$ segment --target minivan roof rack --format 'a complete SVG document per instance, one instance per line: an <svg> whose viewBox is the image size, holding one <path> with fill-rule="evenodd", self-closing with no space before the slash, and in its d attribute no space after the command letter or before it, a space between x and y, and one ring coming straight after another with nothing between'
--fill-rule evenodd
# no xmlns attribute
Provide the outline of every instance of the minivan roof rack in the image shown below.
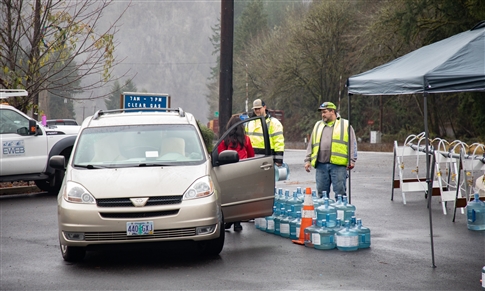
<svg viewBox="0 0 485 291"><path fill-rule="evenodd" d="M136 112L149 111L154 112L152 111L171 112L178 112L180 117L185 117L185 113L181 107L177 107L179 108L126 108L122 109L104 110L99 110L93 115L93 119L95 120L99 118L100 116L111 113L132 112Z"/></svg>

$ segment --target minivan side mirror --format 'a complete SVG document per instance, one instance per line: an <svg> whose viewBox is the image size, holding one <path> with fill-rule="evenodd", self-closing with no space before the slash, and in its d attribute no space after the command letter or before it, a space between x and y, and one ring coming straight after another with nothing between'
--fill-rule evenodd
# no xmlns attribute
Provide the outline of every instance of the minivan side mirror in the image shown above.
<svg viewBox="0 0 485 291"><path fill-rule="evenodd" d="M230 150L224 150L218 155L218 159L217 160L219 165L229 164L231 163L235 163L239 161L239 156L237 152L238 151Z"/></svg>
<svg viewBox="0 0 485 291"><path fill-rule="evenodd" d="M65 157L62 155L54 155L56 156L52 156L49 160L49 164L52 168L60 170L65 170L66 166L65 165Z"/></svg>

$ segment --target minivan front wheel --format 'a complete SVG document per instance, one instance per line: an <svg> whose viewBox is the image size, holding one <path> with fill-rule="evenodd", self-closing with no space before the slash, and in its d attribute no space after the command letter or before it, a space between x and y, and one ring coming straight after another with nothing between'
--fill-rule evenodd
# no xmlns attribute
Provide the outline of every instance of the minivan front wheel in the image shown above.
<svg viewBox="0 0 485 291"><path fill-rule="evenodd" d="M60 245L61 253L64 260L68 262L77 262L83 260L85 256L86 251L85 247L78 247L68 246L61 244Z"/></svg>
<svg viewBox="0 0 485 291"><path fill-rule="evenodd" d="M222 218L218 225L219 231L219 237L215 239L204 241L198 241L200 253L205 256L217 256L222 250L224 245L225 237L225 231L223 227L224 225Z"/></svg>

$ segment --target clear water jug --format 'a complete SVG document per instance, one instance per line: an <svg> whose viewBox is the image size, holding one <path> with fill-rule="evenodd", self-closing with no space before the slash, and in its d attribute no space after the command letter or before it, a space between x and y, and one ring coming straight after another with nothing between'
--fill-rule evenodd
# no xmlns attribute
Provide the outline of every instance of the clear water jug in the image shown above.
<svg viewBox="0 0 485 291"><path fill-rule="evenodd" d="M474 196L474 200L468 202L466 207L467 213L467 226L469 230L480 231L485 229L485 203L479 200L479 194L475 192Z"/></svg>

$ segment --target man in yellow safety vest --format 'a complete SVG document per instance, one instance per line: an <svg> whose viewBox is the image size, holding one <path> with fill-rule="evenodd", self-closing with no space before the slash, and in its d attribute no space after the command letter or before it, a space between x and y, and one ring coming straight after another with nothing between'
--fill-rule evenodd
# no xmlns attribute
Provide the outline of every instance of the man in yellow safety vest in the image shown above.
<svg viewBox="0 0 485 291"><path fill-rule="evenodd" d="M331 184L336 198L338 194L346 195L346 188L347 170L353 169L357 158L357 145L354 130L349 124L348 120L341 118L337 113L335 104L331 102L325 102L317 109L321 112L322 120L316 122L311 135L310 141L307 148L305 162L305 169L308 173L313 166L316 170L316 179L317 193L321 198L323 190L330 196L330 188Z"/></svg>
<svg viewBox="0 0 485 291"><path fill-rule="evenodd" d="M270 138L270 144L275 164L279 166L283 165L284 145L283 126L279 120L270 116L270 114L266 112L266 107L265 102L260 99L256 99L253 103L253 107L252 108L256 116L265 116ZM264 140L261 122L258 120L254 120L247 123L246 132L250 138L252 146L256 155L259 154L264 154L265 149Z"/></svg>

